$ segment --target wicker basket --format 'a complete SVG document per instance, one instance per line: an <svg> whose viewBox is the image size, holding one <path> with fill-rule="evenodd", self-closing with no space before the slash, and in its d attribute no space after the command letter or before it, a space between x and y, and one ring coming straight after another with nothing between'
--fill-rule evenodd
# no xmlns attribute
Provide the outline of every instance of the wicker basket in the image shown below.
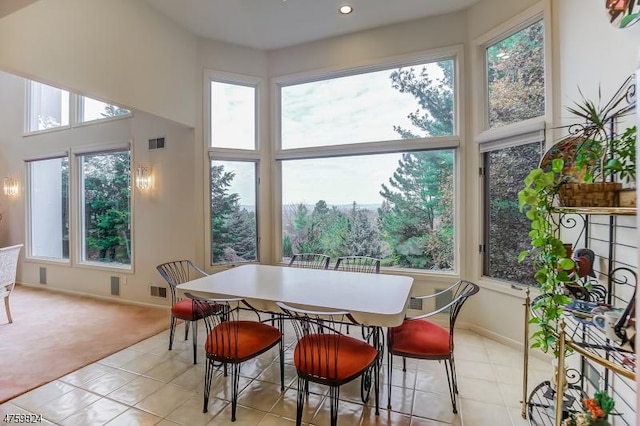
<svg viewBox="0 0 640 426"><path fill-rule="evenodd" d="M621 187L621 183L610 182L598 183L568 183L564 184L560 187L559 194L560 205L564 207L616 207L618 202L617 194Z"/></svg>

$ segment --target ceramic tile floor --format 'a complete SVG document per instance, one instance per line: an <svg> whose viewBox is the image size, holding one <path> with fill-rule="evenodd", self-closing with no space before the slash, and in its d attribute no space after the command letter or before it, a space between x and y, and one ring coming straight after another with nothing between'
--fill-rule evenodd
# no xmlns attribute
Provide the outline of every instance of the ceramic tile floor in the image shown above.
<svg viewBox="0 0 640 426"><path fill-rule="evenodd" d="M185 326L179 325L173 350L168 352L168 331L161 333L0 405L0 420L7 414L33 413L42 414L42 423L68 426L121 425L183 425L187 426L231 424L228 379L217 372L213 380L208 413L202 413L204 366L204 352L200 348L197 366L192 363L191 342L182 340ZM407 360L407 371L403 375L400 357L394 357L392 410L386 410L387 386L381 386L380 415L375 417L372 399L365 405L360 401L360 379L340 388L339 425L396 425L419 426L436 425L493 426L528 425L520 415L523 353L469 331L456 329L456 361L459 385L459 413L453 415L448 392L444 365L436 361ZM291 330L286 330L285 391L281 393L279 387L279 367L276 348L242 365L236 425L266 426L295 424L296 400L296 374L290 357L295 338ZM303 419L304 424L329 425L329 405L326 387L311 384ZM530 366L530 388L549 376L548 363L532 358ZM386 384L386 361L380 380ZM204 326L199 329L199 341L204 341Z"/></svg>

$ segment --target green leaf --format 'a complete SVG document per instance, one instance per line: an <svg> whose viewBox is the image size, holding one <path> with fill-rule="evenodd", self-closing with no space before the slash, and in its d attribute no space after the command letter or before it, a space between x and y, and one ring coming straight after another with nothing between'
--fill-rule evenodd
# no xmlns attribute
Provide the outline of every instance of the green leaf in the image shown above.
<svg viewBox="0 0 640 426"><path fill-rule="evenodd" d="M563 159L557 158L552 161L552 169L554 173L558 173L562 172L564 164L564 163Z"/></svg>

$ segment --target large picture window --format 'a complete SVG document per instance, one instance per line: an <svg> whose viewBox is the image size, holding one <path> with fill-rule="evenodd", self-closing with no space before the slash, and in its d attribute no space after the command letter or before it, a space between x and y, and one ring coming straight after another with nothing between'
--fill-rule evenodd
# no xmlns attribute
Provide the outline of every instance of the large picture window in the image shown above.
<svg viewBox="0 0 640 426"><path fill-rule="evenodd" d="M60 260L69 258L69 206L68 202L69 186L69 166L68 157L64 157L30 161L28 165L28 186L29 242L30 256L34 257Z"/></svg>
<svg viewBox="0 0 640 426"><path fill-rule="evenodd" d="M211 146L218 148L227 148L252 150L256 149L256 115L255 111L256 105L256 87L217 81L210 81L210 98L211 114L210 118Z"/></svg>
<svg viewBox="0 0 640 426"><path fill-rule="evenodd" d="M544 26L543 21L539 20L523 29L487 47L486 50L489 128L499 127L538 117L545 116L545 83Z"/></svg>
<svg viewBox="0 0 640 426"><path fill-rule="evenodd" d="M531 247L529 236L530 222L519 210L517 193L524 187L524 180L530 170L537 168L540 161L542 145L539 141L528 144L494 150L485 154L485 184L487 213L485 222L487 227L484 274L493 278L528 285L535 285L535 280L533 274L534 269L529 258L521 263L517 260L520 252Z"/></svg>
<svg viewBox="0 0 640 426"><path fill-rule="evenodd" d="M380 258L384 267L454 272L456 265L455 209L457 128L456 123L456 62L453 56L445 59L425 60L337 73L332 77L322 76L315 80L306 76L297 81L286 80L278 82L281 110L281 148L275 155L280 164L282 192L281 229L281 257L286 262L294 253L317 252L332 256L359 255Z"/></svg>
<svg viewBox="0 0 640 426"><path fill-rule="evenodd" d="M254 261L258 259L257 255L256 188L256 164L252 162L228 161L211 161L211 242L212 264Z"/></svg>
<svg viewBox="0 0 640 426"><path fill-rule="evenodd" d="M346 255L356 255L382 258L382 266L449 271L454 267L454 208L453 203L454 181L454 150L449 150L426 151L346 157L282 161L282 228L283 232L282 253L283 259L288 259L295 253L311 252L328 254L333 258Z"/></svg>
<svg viewBox="0 0 640 426"><path fill-rule="evenodd" d="M439 61L346 76L281 87L282 121L282 149L302 148L394 140L401 138L408 139L450 135L454 134L453 60Z"/></svg>
<svg viewBox="0 0 640 426"><path fill-rule="evenodd" d="M130 150L111 152L89 153L78 156L81 175L81 186L82 200L81 211L82 225L81 230L82 260L86 262L95 262L117 266L127 266L131 264L131 229L130 225L131 167Z"/></svg>

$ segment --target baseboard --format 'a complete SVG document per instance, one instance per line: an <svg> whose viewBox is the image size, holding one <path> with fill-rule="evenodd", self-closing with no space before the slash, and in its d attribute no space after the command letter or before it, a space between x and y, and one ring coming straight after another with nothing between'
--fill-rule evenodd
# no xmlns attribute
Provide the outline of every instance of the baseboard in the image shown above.
<svg viewBox="0 0 640 426"><path fill-rule="evenodd" d="M484 337L505 345L521 352L524 352L524 346L521 342L505 337L490 330L470 323L460 323L461 328L467 329ZM550 361L552 357L538 350L533 350L529 349L529 356ZM455 327L459 327L457 323Z"/></svg>
<svg viewBox="0 0 640 426"><path fill-rule="evenodd" d="M165 306L143 302L134 301L123 299L116 299L109 297L98 295L85 293L71 290L47 286L45 289L42 285L37 285L21 283L16 283L16 285L21 286L37 289L79 296L88 297L111 302L138 306L152 308L162 309L168 311L170 308L170 306Z"/></svg>

